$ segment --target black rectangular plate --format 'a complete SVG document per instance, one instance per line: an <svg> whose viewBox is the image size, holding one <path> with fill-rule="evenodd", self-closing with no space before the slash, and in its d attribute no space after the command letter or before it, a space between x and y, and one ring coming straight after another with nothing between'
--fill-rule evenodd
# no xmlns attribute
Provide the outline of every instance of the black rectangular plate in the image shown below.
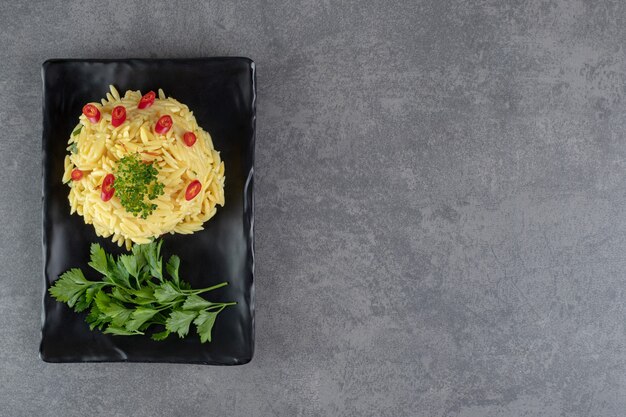
<svg viewBox="0 0 626 417"><path fill-rule="evenodd" d="M46 362L157 362L235 365L249 362L253 356L254 338L253 166L255 133L255 65L248 58L199 58L167 60L50 60L43 64L43 240L44 270L43 324L40 356ZM81 216L70 214L67 185L62 184L63 166L68 139L85 103L100 100L108 92L110 83L122 93L130 89L145 92L162 88L166 94L188 105L195 115L200 126L209 132L225 164L225 204L205 226L205 230L189 235L164 235L163 251L164 259L175 253L181 257L181 276L195 288L206 287L227 280L228 286L211 293L212 301L237 301L237 305L226 309L218 316L213 332L213 342L201 344L195 332L183 340L172 334L166 341L156 342L144 336L112 336L89 330L84 313L76 313L50 297L47 290L59 275L71 268L79 267L92 279L99 279L97 274L87 266L91 242L99 242L107 251L118 253L124 252L109 240L96 237L93 226L85 224Z"/></svg>

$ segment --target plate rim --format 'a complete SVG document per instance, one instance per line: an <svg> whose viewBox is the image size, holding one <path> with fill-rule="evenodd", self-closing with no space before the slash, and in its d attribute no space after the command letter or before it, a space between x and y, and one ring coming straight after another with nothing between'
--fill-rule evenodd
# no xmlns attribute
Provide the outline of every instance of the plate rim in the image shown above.
<svg viewBox="0 0 626 417"><path fill-rule="evenodd" d="M41 192L42 204L41 217L42 235L41 239L42 247L42 281L40 341L38 355L41 360L47 363L135 363L209 365L220 366L238 366L248 364L253 358L255 353L256 313L255 276L256 257L255 252L255 220L254 165L255 161L257 108L257 94L256 63L250 58L242 56L216 56L212 57L162 58L50 58L45 60L41 65L42 89L42 120L41 153L42 157L41 174ZM250 137L246 146L248 150L246 159L250 167L242 190L243 194L244 204L249 204L249 215L245 219L248 224L248 245L250 268L250 301L248 305L250 316L250 353L248 357L238 358L230 363L199 360L170 360L164 359L148 360L126 359L71 360L59 359L47 356L43 353L44 337L44 328L46 320L46 311L45 304L47 296L47 284L46 267L47 263L46 248L50 244L47 238L46 223L47 199L46 194L47 172L46 168L50 162L51 155L46 150L46 141L49 140L46 135L46 72L50 66L77 63L96 63L111 64L137 62L148 64L154 64L162 62L185 63L198 63L210 61L236 61L243 62L248 66L250 73L250 91L251 95L250 108Z"/></svg>

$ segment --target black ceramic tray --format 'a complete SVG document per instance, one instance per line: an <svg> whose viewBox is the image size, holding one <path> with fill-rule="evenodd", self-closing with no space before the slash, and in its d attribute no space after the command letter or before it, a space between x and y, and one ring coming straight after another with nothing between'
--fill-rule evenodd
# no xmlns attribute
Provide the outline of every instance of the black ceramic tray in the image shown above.
<svg viewBox="0 0 626 417"><path fill-rule="evenodd" d="M244 58L201 58L178 60L51 60L43 64L43 232L44 276L43 320L40 356L46 362L160 362L232 365L247 363L252 359L254 347L254 331L253 172L255 125L255 67L251 60ZM90 244L98 241L106 250L116 253L124 251L107 239L97 238L92 226L84 223L81 216L69 214L68 186L62 184L63 164L68 138L85 102L100 100L107 93L109 84L113 84L121 92L131 89L145 92L162 88L166 94L188 105L195 115L200 126L209 132L225 164L225 207L219 208L216 215L206 223L203 231L190 235L164 235L163 252L164 259L175 253L181 256L181 275L195 288L205 287L227 280L229 285L212 293L215 301L236 301L238 305L224 309L215 323L212 342L201 344L195 333L184 339L172 336L160 343L143 336L112 336L89 330L82 313L76 313L50 297L47 290L60 274L73 267L81 267L93 279L98 279L87 266Z"/></svg>

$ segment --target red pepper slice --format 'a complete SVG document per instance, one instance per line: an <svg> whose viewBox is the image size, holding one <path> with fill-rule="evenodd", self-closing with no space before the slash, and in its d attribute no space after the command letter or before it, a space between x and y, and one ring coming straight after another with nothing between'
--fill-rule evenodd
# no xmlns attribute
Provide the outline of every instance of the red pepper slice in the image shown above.
<svg viewBox="0 0 626 417"><path fill-rule="evenodd" d="M112 118L111 123L113 127L117 127L121 125L126 119L126 110L124 106L117 106L115 107L114 107L111 114Z"/></svg>
<svg viewBox="0 0 626 417"><path fill-rule="evenodd" d="M172 126L173 122L171 116L167 115L163 115L165 116L160 117L157 122L155 126L155 132L162 135L168 132Z"/></svg>
<svg viewBox="0 0 626 417"><path fill-rule="evenodd" d="M188 201L192 200L192 199L198 195L202 188L202 184L197 180L193 180L188 186L185 193L185 199Z"/></svg>
<svg viewBox="0 0 626 417"><path fill-rule="evenodd" d="M183 140L185 144L189 147L193 146L195 144L196 140L197 139L195 134L192 132L186 132L183 136Z"/></svg>
<svg viewBox="0 0 626 417"><path fill-rule="evenodd" d="M142 96L138 105L138 109L144 109L149 107L154 103L156 95L154 92L155 91L151 91Z"/></svg>
<svg viewBox="0 0 626 417"><path fill-rule="evenodd" d="M102 201L106 202L110 200L114 194L115 190L113 186L115 178L113 174L107 174L103 180L101 187L101 197Z"/></svg>
<svg viewBox="0 0 626 417"><path fill-rule="evenodd" d="M91 104L87 104L83 107L82 111L83 113L91 123L96 123L100 120L101 114L97 107L95 105Z"/></svg>
<svg viewBox="0 0 626 417"><path fill-rule="evenodd" d="M83 172L81 170L77 169L73 169L71 173L71 178L73 181L77 181L81 180L83 176Z"/></svg>

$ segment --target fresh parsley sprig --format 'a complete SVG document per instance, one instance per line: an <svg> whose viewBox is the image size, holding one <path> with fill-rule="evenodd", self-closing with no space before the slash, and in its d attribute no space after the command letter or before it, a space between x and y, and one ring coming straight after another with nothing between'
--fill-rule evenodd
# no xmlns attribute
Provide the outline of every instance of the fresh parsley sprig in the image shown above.
<svg viewBox="0 0 626 417"><path fill-rule="evenodd" d="M89 266L102 275L102 281L89 281L80 269L75 268L63 273L49 290L50 294L58 301L66 304L77 312L89 310L86 320L92 330L96 328L108 334L129 336L134 335L142 335L149 331L153 340L164 340L173 332L182 338L188 335L192 324L195 326L201 342L210 342L212 329L218 314L227 307L237 303L217 303L206 300L199 295L226 286L227 282L201 289L192 289L188 283L179 278L180 258L174 254L165 265L167 275L163 275L163 261L160 254L162 241L143 245L134 245L131 254L115 256L106 253L102 247L96 243L92 243ZM154 332L155 328L160 328L158 332Z"/></svg>
<svg viewBox="0 0 626 417"><path fill-rule="evenodd" d="M118 162L115 174L115 183L114 181L115 194L120 200L121 205L130 213L145 219L157 208L156 204L151 201L164 193L164 185L157 180L158 171L153 163L145 163L136 155L131 154L121 158Z"/></svg>

